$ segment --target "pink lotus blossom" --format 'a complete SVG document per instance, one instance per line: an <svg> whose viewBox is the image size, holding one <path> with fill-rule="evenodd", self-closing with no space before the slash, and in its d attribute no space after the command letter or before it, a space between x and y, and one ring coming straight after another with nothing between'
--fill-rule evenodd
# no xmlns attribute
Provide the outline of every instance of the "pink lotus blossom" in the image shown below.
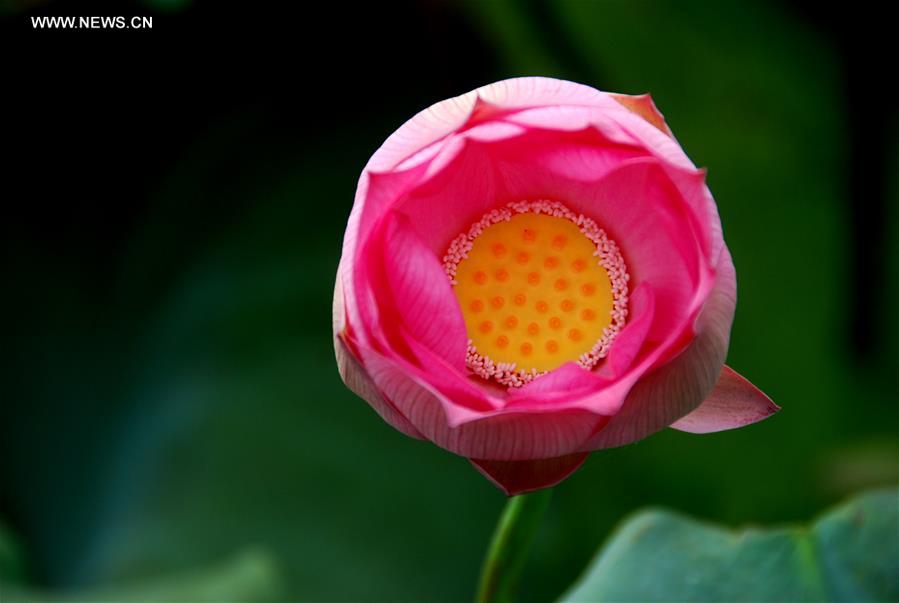
<svg viewBox="0 0 899 603"><path fill-rule="evenodd" d="M668 426L694 433L713 432L755 423L779 409L764 394L724 364L736 300L735 272L704 172L696 168L678 144L650 97L611 94L566 81L537 77L505 80L436 104L416 115L388 138L363 169L346 232L336 282L333 319L337 361L343 381L396 429L470 459L476 468L510 495L555 485L578 468L591 451L631 443Z"/></svg>

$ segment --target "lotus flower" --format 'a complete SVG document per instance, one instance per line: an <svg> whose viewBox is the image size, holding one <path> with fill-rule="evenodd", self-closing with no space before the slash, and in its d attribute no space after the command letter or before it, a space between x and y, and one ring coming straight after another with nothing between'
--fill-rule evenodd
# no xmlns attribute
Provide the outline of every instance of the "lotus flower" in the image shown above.
<svg viewBox="0 0 899 603"><path fill-rule="evenodd" d="M372 156L361 175L345 235L334 295L334 341L339 371L347 386L370 404L385 421L408 436L424 439L470 460L479 471L510 495L552 486L575 471L592 451L632 443L668 426L697 434L754 424L779 409L764 394L724 364L736 300L735 270L703 171L696 168L678 144L650 97L609 94L575 83L545 78L522 78L502 81L433 105L402 125Z"/></svg>

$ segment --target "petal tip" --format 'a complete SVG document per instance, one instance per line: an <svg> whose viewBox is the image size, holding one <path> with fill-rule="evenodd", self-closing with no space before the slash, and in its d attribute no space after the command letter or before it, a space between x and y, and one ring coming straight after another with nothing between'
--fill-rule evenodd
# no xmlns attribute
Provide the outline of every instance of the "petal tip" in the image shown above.
<svg viewBox="0 0 899 603"><path fill-rule="evenodd" d="M717 432L741 427L762 421L781 410L765 393L725 364L711 394L693 411L672 424L671 427L677 430L700 434Z"/></svg>
<svg viewBox="0 0 899 603"><path fill-rule="evenodd" d="M612 98L628 110L637 115L671 138L674 138L673 134L666 122L663 115L658 109L651 95L647 93L636 95L631 95L611 93Z"/></svg>

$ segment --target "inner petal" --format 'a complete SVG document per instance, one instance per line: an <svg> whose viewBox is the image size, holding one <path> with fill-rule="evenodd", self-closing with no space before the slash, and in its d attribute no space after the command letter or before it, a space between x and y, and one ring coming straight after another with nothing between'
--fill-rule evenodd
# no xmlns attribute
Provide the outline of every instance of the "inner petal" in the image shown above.
<svg viewBox="0 0 899 603"><path fill-rule="evenodd" d="M451 243L443 262L460 305L470 341L466 363L474 373L512 387L521 385L568 362L575 362L588 369L605 357L614 337L626 322L629 276L618 248L592 220L576 215L559 203L537 201L515 203L489 213Z"/></svg>

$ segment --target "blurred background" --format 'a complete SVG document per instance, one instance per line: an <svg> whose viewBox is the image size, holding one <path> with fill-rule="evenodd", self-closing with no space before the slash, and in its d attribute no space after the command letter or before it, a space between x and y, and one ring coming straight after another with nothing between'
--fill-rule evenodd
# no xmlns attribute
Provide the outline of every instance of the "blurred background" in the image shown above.
<svg viewBox="0 0 899 603"><path fill-rule="evenodd" d="M191 575L212 589L216 580L261 582L266 593L294 601L457 601L470 599L490 532L506 499L462 459L393 431L342 385L333 362L330 311L334 274L359 172L371 154L408 116L437 101L508 76L545 74L625 93L651 92L686 151L708 174L738 271L740 295L728 361L784 408L769 421L737 431L699 437L670 430L625 448L595 454L556 493L525 572L523 601L547 601L575 579L617 521L639 507L662 506L732 525L804 521L855 491L899 481L899 415L895 394L899 332L899 133L895 100L886 92L887 20L870 11L858 16L799 2L480 2L235 4L184 0L15 2L0 2L0 41L5 47L0 121L3 161L2 403L0 407L0 572L52 597ZM152 31L32 30L31 15L151 15Z"/></svg>

